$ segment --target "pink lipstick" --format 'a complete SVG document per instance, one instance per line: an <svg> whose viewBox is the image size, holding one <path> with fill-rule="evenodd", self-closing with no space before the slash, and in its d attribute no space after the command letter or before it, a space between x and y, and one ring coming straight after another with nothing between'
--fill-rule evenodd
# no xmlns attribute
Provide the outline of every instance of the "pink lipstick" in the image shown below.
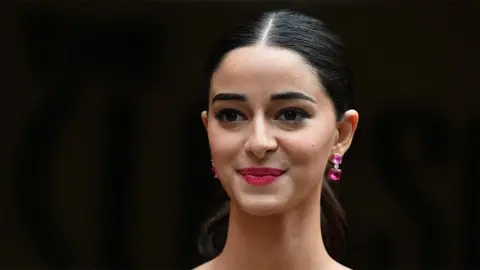
<svg viewBox="0 0 480 270"><path fill-rule="evenodd" d="M272 183L280 177L285 171L280 169L272 168L260 167L262 168L247 168L239 170L239 172L243 177L248 184L257 186L261 186L268 185Z"/></svg>

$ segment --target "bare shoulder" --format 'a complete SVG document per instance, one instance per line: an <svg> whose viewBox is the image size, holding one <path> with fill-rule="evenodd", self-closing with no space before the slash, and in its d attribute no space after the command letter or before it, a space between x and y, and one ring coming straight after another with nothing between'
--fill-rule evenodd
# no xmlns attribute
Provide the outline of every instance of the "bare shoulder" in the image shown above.
<svg viewBox="0 0 480 270"><path fill-rule="evenodd" d="M212 261L209 261L205 263L201 265L200 265L193 269L191 270L213 270L212 263Z"/></svg>
<svg viewBox="0 0 480 270"><path fill-rule="evenodd" d="M345 266L337 262L337 267L334 269L343 270L352 270L352 269Z"/></svg>

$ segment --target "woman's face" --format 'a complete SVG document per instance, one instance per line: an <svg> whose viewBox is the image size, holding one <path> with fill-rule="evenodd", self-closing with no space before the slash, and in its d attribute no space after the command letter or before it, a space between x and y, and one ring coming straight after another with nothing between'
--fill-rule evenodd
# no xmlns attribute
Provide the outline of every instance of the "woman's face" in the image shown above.
<svg viewBox="0 0 480 270"><path fill-rule="evenodd" d="M282 212L298 204L314 191L319 191L329 157L334 153L342 154L348 149L357 121L348 124L351 128L340 128L341 124L336 123L334 107L313 70L298 54L289 50L264 46L252 46L232 50L226 57L212 77L208 112L202 112L202 119L207 130L212 158L219 178L229 197L245 211L255 215L266 215ZM342 130L347 130L347 136L342 136Z"/></svg>

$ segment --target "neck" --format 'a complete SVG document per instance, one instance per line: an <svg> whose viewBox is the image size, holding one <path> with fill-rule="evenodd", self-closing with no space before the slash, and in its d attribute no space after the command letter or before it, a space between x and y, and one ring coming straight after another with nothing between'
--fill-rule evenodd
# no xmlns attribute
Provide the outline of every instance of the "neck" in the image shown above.
<svg viewBox="0 0 480 270"><path fill-rule="evenodd" d="M320 188L315 192L309 198L293 209L281 214L268 216L252 216L241 210L235 203L231 201L229 228L225 248L218 258L218 262L222 265L222 269L273 269L277 270L288 269L301 269L305 270L316 269L326 269L335 263L330 257L325 249L321 234L320 211Z"/></svg>

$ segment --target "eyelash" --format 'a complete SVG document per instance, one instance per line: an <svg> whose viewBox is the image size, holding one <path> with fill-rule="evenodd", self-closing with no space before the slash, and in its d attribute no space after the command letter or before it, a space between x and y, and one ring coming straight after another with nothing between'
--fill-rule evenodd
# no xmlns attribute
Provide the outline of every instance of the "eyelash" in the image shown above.
<svg viewBox="0 0 480 270"><path fill-rule="evenodd" d="M296 114L296 115L300 115L300 120L282 120L280 121L285 121L294 124L299 124L305 120L306 119L311 118L311 115L307 113L307 112L303 110L298 108L294 108L290 107L291 108L287 108L283 109L275 116L276 118L281 115L287 112L292 112Z"/></svg>
<svg viewBox="0 0 480 270"><path fill-rule="evenodd" d="M306 119L311 118L311 115L307 113L307 112L303 110L298 108L294 108L290 107L291 108L286 108L279 111L275 116L276 120L277 120L291 124L300 124ZM239 111L235 109L223 109L216 113L215 118L222 122L227 123L232 123L236 122L245 121L246 117ZM301 119L289 120L283 119L285 120L280 120L281 115L287 113L287 112L291 112L295 113L295 116L300 115ZM229 121L225 119L225 117L228 113L235 114L235 116L244 118L243 120L237 120Z"/></svg>
<svg viewBox="0 0 480 270"><path fill-rule="evenodd" d="M226 118L224 118L228 113L232 113L237 115L235 116L240 116L244 118L245 118L241 112L237 110L233 109L222 109L217 113L215 114L215 118L222 122L226 123L230 123L235 122L242 121L244 120L228 121L224 119Z"/></svg>

